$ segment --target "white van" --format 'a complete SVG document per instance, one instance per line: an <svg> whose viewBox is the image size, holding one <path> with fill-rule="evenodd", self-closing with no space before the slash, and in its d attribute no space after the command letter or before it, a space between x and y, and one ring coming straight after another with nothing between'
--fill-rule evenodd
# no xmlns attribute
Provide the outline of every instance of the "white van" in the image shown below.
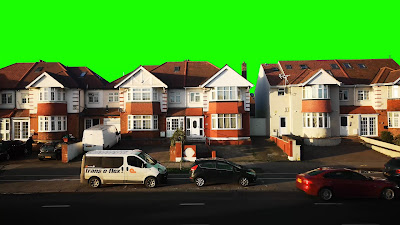
<svg viewBox="0 0 400 225"><path fill-rule="evenodd" d="M84 130L83 135L82 141L83 143L83 150L86 151L108 149L115 145L116 144L121 140L121 135L120 133L114 125L96 125Z"/></svg>
<svg viewBox="0 0 400 225"><path fill-rule="evenodd" d="M146 187L153 188L159 183L166 183L168 174L165 167L160 164L154 159L152 157L141 150L95 150L86 153L82 159L80 179L82 184L87 182L90 186L95 188L99 187L103 184L145 184Z"/></svg>

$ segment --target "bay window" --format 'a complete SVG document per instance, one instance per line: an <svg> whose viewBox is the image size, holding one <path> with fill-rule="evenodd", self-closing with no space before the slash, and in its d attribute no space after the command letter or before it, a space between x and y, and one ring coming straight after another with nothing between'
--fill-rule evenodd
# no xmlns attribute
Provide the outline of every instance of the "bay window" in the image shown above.
<svg viewBox="0 0 400 225"><path fill-rule="evenodd" d="M303 99L329 99L329 90L328 85L312 85L310 86L304 86L303 89Z"/></svg>
<svg viewBox="0 0 400 225"><path fill-rule="evenodd" d="M10 140L10 119L8 118L2 118L4 119L0 119L0 134L1 140Z"/></svg>
<svg viewBox="0 0 400 225"><path fill-rule="evenodd" d="M329 128L330 126L330 118L328 113L303 113L303 127L306 128Z"/></svg>
<svg viewBox="0 0 400 225"><path fill-rule="evenodd" d="M39 121L39 126L38 131L41 132L57 132L66 131L67 129L67 117L65 116L40 116L38 117Z"/></svg>
<svg viewBox="0 0 400 225"><path fill-rule="evenodd" d="M128 130L158 130L158 115L128 115Z"/></svg>
<svg viewBox="0 0 400 225"><path fill-rule="evenodd" d="M242 129L242 115L240 114L212 114L212 129L216 129L227 130L232 129L230 130L238 129Z"/></svg>
<svg viewBox="0 0 400 225"><path fill-rule="evenodd" d="M66 99L65 90L61 88L40 88L39 93L39 101L45 101L52 102L61 101L65 101Z"/></svg>
<svg viewBox="0 0 400 225"><path fill-rule="evenodd" d="M223 87L215 87L211 92L211 99L215 101L234 101L241 100L241 92L239 88L234 86L227 86Z"/></svg>
<svg viewBox="0 0 400 225"><path fill-rule="evenodd" d="M158 99L158 95L157 91L152 88L129 88L127 94L127 98L129 102L144 101L157 101Z"/></svg>
<svg viewBox="0 0 400 225"><path fill-rule="evenodd" d="M388 127L391 128L400 128L399 124L400 112L398 111L394 111L392 112L388 112Z"/></svg>

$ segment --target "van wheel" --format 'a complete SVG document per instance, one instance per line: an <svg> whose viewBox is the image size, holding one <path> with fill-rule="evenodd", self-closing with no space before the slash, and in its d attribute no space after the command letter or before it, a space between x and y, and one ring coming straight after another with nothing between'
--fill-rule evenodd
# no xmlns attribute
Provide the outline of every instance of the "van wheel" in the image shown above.
<svg viewBox="0 0 400 225"><path fill-rule="evenodd" d="M90 187L97 188L101 186L101 180L97 177L91 177L88 182Z"/></svg>
<svg viewBox="0 0 400 225"><path fill-rule="evenodd" d="M156 187L156 178L152 177L147 177L145 180L145 186L148 188L152 188Z"/></svg>

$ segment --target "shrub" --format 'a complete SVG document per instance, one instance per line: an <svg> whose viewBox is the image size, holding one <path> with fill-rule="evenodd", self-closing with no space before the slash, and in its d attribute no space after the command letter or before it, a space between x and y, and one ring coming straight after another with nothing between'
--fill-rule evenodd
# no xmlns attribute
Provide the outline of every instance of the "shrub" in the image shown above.
<svg viewBox="0 0 400 225"><path fill-rule="evenodd" d="M177 141L181 141L182 143L182 145L185 140L185 133L182 129L178 128L174 133L171 138L170 141L171 141L170 146L175 146L175 144Z"/></svg>
<svg viewBox="0 0 400 225"><path fill-rule="evenodd" d="M381 133L381 137L382 141L389 143L393 143L393 134L392 136L391 132L387 131L382 131Z"/></svg>

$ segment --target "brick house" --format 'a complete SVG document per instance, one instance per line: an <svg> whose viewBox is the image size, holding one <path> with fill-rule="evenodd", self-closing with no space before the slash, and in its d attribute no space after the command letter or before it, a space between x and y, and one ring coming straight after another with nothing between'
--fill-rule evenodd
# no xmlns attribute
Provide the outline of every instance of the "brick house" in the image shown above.
<svg viewBox="0 0 400 225"><path fill-rule="evenodd" d="M249 90L253 85L227 65L220 69L208 62L194 62L190 61L176 62L167 62L158 66L141 66L132 72L110 83L105 80L86 67L68 67L58 63L40 61L36 63L17 63L4 68L0 69L0 77L7 82L0 82L0 88L2 99L0 106L0 133L3 140L26 140L31 134L36 141L59 140L66 134L71 134L80 139L84 129L99 124L113 124L121 131L123 137L142 138L158 138L171 137L175 130L179 127L185 131L189 141L206 141L210 144L242 144L250 142L250 99ZM245 64L242 74L246 75Z"/></svg>
<svg viewBox="0 0 400 225"><path fill-rule="evenodd" d="M83 116L85 111L85 93L91 90L101 89L107 86L108 82L86 67L68 67L56 62L47 62L41 61L34 63L16 63L1 69L0 70L0 76L3 81L0 85L2 100L0 106L1 139L6 140L26 140L29 136L33 135L33 139L38 141L59 140L66 134L71 134L78 138L81 138L84 126Z"/></svg>
<svg viewBox="0 0 400 225"><path fill-rule="evenodd" d="M276 64L261 64L258 81L255 93L256 107L256 117L263 117L270 118L267 130L271 136L279 136L287 134L302 136L308 144L321 145L334 145L340 143L340 136L350 136L354 135L367 136L377 136L383 131L390 131L395 135L400 134L400 94L398 90L400 77L400 67L393 59L370 59L366 60L322 60L300 61L280 61Z"/></svg>
<svg viewBox="0 0 400 225"><path fill-rule="evenodd" d="M132 72L113 82L114 88L119 88L120 98L121 120L121 132L123 136L141 137L146 138L171 137L177 128L183 129L186 133L186 139L193 141L205 141L210 144L240 144L249 143L250 127L250 102L249 90L253 85L227 65L220 69L208 62L184 61L182 62L167 62L159 66L141 66Z"/></svg>

